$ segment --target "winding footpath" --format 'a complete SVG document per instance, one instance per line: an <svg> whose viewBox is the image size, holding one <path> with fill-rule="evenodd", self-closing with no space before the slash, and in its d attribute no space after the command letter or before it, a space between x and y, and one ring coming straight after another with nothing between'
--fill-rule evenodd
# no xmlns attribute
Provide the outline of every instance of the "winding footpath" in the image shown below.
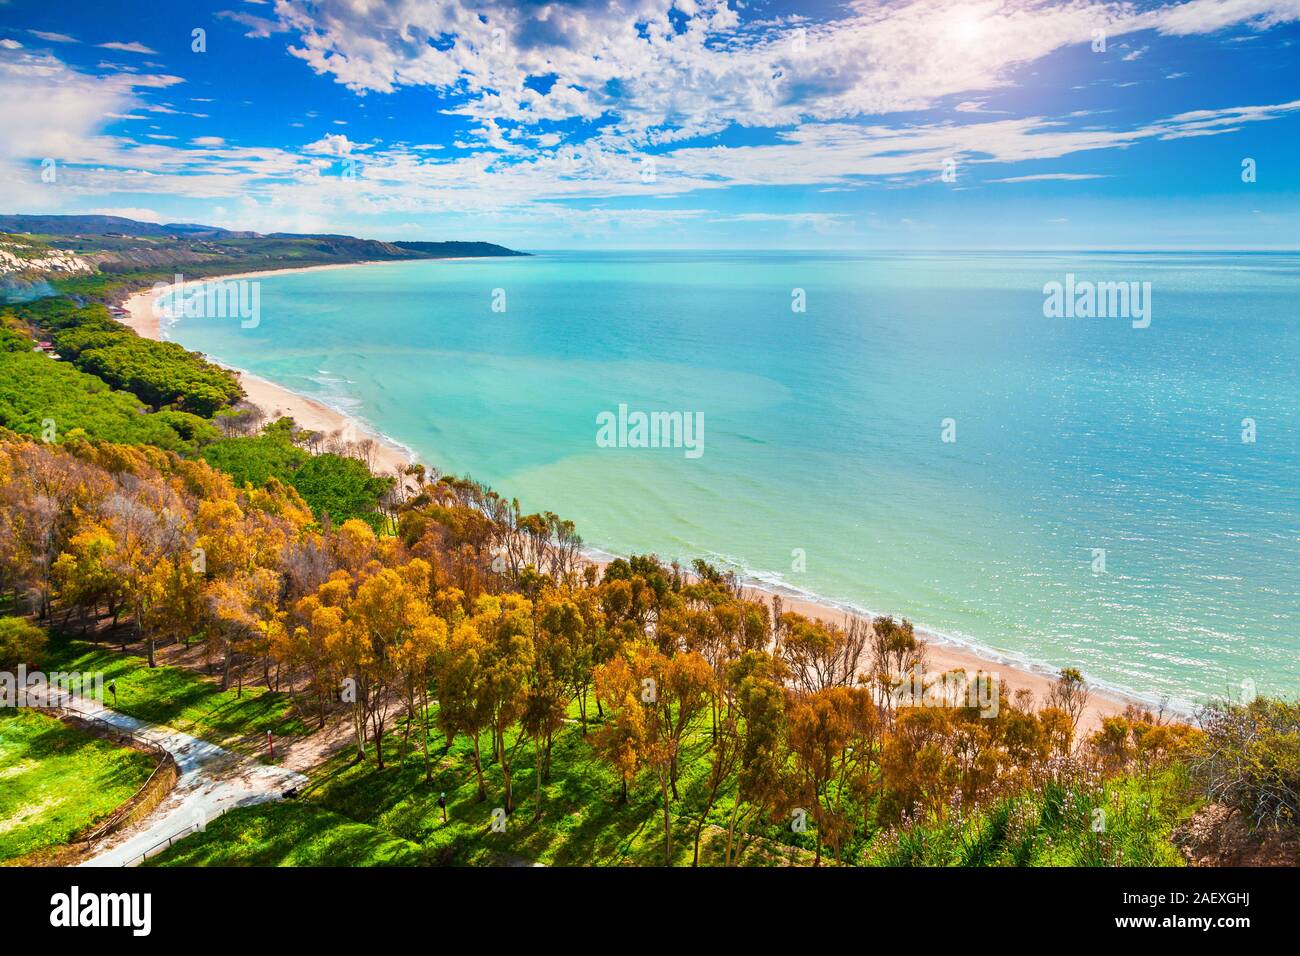
<svg viewBox="0 0 1300 956"><path fill-rule="evenodd" d="M165 749L176 760L179 776L173 789L148 816L118 833L106 837L82 866L135 866L186 835L203 830L206 824L230 809L282 799L286 791L304 786L308 779L303 774L280 767L268 765L165 726L148 723L118 712L93 699L59 695L52 702L83 718L107 724ZM48 706L51 702L32 692L30 700Z"/></svg>

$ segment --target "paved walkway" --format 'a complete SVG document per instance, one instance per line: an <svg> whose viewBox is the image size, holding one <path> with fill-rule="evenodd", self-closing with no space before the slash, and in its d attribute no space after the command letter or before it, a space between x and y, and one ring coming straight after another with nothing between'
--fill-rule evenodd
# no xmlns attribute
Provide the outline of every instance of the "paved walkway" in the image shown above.
<svg viewBox="0 0 1300 956"><path fill-rule="evenodd" d="M161 852L177 839L204 828L208 822L232 808L281 799L286 790L303 787L309 780L301 773L266 764L170 728L126 716L92 699L59 695L53 702L84 718L106 723L165 749L176 760L179 776L174 788L152 813L128 828L104 839L83 866L136 866L146 858ZM32 703L47 704L36 694L31 694Z"/></svg>

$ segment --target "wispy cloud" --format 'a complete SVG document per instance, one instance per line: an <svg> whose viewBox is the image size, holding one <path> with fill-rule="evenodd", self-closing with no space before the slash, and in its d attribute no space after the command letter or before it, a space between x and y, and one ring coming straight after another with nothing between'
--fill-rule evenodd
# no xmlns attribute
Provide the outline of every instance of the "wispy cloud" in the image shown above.
<svg viewBox="0 0 1300 956"><path fill-rule="evenodd" d="M1049 173L992 179L988 182L997 183L1014 183L1048 181L1077 181L1107 178L1104 174Z"/></svg>
<svg viewBox="0 0 1300 956"><path fill-rule="evenodd" d="M48 42L61 43L75 43L79 42L76 38L70 35L62 33L36 30L30 30L29 32L38 38Z"/></svg>
<svg viewBox="0 0 1300 956"><path fill-rule="evenodd" d="M141 54L156 54L157 51L143 44L136 41L126 42L112 41L99 44L97 45L101 48Z"/></svg>

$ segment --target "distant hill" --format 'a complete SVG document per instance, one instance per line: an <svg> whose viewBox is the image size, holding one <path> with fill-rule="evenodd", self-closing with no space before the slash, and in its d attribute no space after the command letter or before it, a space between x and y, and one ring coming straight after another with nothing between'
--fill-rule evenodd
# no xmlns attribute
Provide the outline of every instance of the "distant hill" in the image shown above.
<svg viewBox="0 0 1300 956"><path fill-rule="evenodd" d="M156 224L107 215L0 215L0 233L27 233L48 237L82 237L202 240L219 243L237 240L261 241L272 247L276 241L286 241L313 248L327 255L385 258L470 257L520 256L528 254L491 243L470 241L392 242L364 239L342 234L311 234L275 233L263 235L252 231L234 231L208 225L185 223Z"/></svg>
<svg viewBox="0 0 1300 956"><path fill-rule="evenodd" d="M417 241L398 241L392 244L404 250L421 253L436 257L481 257L504 256L525 256L530 254L505 248L491 243L464 241L423 242Z"/></svg>
<svg viewBox="0 0 1300 956"><path fill-rule="evenodd" d="M88 236L117 235L143 237L232 238L251 238L258 234L251 232L234 232L217 227L195 224L161 224L142 222L121 217L100 215L0 215L0 231L14 233L22 232L47 235L79 235Z"/></svg>
<svg viewBox="0 0 1300 956"><path fill-rule="evenodd" d="M133 290L180 273L194 278L284 268L372 261L475 257L510 257L528 255L496 244L475 241L389 242L335 234L256 233L188 223L157 224L104 215L0 215L0 301L49 295L51 287L104 301L113 301Z"/></svg>

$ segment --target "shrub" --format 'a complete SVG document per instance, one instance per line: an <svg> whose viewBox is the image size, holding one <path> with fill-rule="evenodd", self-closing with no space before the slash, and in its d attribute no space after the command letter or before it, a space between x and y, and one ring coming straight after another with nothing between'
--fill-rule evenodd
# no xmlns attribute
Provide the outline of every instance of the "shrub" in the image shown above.
<svg viewBox="0 0 1300 956"><path fill-rule="evenodd" d="M1222 702L1211 705L1200 717L1207 737L1193 765L1208 798L1241 811L1253 826L1267 825L1297 827L1300 823L1300 703L1267 698L1259 698L1245 705Z"/></svg>

